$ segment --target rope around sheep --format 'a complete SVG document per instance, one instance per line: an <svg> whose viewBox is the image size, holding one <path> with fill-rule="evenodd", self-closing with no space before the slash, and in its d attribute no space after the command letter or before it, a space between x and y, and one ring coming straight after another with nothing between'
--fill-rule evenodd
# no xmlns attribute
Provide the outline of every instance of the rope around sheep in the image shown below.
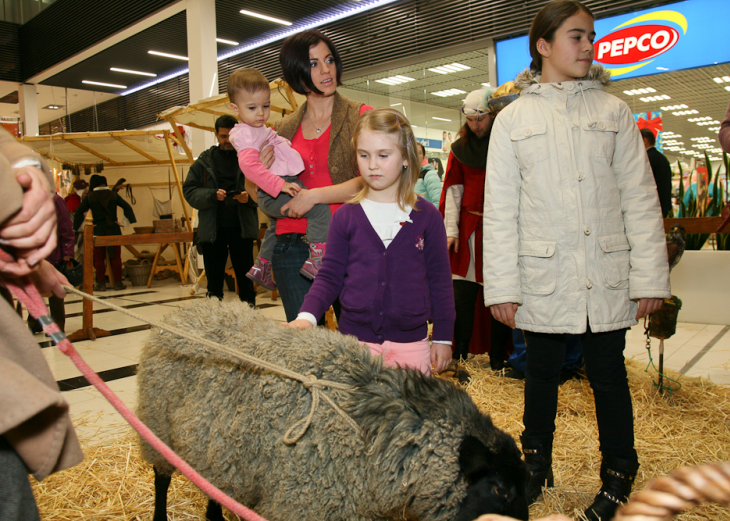
<svg viewBox="0 0 730 521"><path fill-rule="evenodd" d="M324 388L338 389L344 391L352 391L352 386L328 380L319 379L313 375L304 375L273 363L252 356L170 325L145 318L126 309L95 297L68 285L63 285L64 290L78 295L126 315L178 336L198 343L209 348L208 353L224 353L230 357L283 376L301 382L312 394L312 402L308 415L294 424L284 433L283 440L285 444L293 445L306 433L322 398L358 433L362 435L362 431L355 421L336 404L328 395L323 392Z"/></svg>

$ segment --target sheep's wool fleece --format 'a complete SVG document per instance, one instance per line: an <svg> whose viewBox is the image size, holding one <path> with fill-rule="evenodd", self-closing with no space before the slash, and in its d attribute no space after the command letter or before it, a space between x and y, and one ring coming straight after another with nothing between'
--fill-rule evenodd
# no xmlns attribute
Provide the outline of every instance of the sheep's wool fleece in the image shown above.
<svg viewBox="0 0 730 521"><path fill-rule="evenodd" d="M209 355L200 344L155 330L144 349L139 367L139 417L166 443L211 482L270 521L295 519L326 520L365 520L398 519L439 520L453 519L468 488L459 468L459 446L466 435L474 436L490 448L503 444L505 435L493 426L489 417L480 413L468 395L449 381L424 376L418 371L386 368L353 338L318 327L305 332L281 326L241 303L222 303L210 299L175 312L166 318L168 323L227 346L305 374L348 384L354 392L325 390L358 423L364 434L358 434L327 404L322 401L305 435L294 446L282 443L283 432L308 414L312 397L300 382L226 359L224 355ZM143 457L167 475L174 471L159 454L142 441Z"/></svg>

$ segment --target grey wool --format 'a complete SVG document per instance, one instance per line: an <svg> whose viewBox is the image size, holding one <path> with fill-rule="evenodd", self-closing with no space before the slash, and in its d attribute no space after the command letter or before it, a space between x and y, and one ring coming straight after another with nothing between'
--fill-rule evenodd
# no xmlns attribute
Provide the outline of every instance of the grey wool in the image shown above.
<svg viewBox="0 0 730 521"><path fill-rule="evenodd" d="M514 440L493 426L489 417L481 413L467 394L446 379L426 377L418 371L384 367L354 338L321 328L304 331L284 327L241 303L224 303L209 298L167 316L166 322L195 334L303 374L351 385L353 391L324 390L361 427L359 434L325 402L321 402L305 435L295 444L286 446L281 437L290 427L309 413L312 394L299 382L204 351L199 344L159 330L153 332L143 350L138 371L139 417L171 448L220 489L270 521L297 519L324 520L371 520L406 519L436 521L457 519L469 485L459 465L460 447L466 436L474 437L495 453L506 453L520 461ZM143 458L167 476L174 471L157 452L142 441Z"/></svg>

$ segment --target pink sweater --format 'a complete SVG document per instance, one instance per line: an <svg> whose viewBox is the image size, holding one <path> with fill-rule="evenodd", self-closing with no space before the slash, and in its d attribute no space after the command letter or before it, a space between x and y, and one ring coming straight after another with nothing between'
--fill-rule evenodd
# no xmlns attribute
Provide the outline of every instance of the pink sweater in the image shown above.
<svg viewBox="0 0 730 521"><path fill-rule="evenodd" d="M304 169L303 159L291 146L290 141L280 136L273 130L267 127L253 127L244 123L238 123L230 132L229 139L238 153L239 165L246 178L273 197L278 196L285 182L282 176L298 176ZM273 145L275 159L269 170L264 167L259 158L259 150L267 140L269 145Z"/></svg>

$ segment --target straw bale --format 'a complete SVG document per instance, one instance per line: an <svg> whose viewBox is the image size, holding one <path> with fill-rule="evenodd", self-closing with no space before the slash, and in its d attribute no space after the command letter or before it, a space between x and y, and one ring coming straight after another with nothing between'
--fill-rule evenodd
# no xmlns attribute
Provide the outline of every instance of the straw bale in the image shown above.
<svg viewBox="0 0 730 521"><path fill-rule="evenodd" d="M644 366L628 360L629 379L634 403L636 445L641 464L635 489L641 488L651 478L669 473L679 466L730 460L730 390L702 379L690 378L667 370L669 377L682 382L682 388L670 397L659 395L653 383L657 373L644 373ZM82 438L86 460L75 467L49 477L41 483L32 482L42 519L49 521L77 519L114 520L147 520L151 518L154 501L152 469L140 459L137 437L128 428L125 434L93 442ZM554 513L562 513L578 519L579 514L592 500L600 486L599 476L600 459L592 393L587 380L571 380L561 386L554 453L555 488L548 491L531 509L532 518ZM487 356L477 356L465 364L472 378L465 388L480 408L491 415L495 424L517 438L522 430L523 390L525 382L496 376L490 369ZM174 474L168 497L168 515L171 520L203 519L207 499L179 473ZM730 519L730 508L705 505L678 518L683 521ZM74 418L74 423L90 429L99 418L87 417ZM100 425L99 429L105 430L117 426ZM227 512L227 519L234 520L235 516Z"/></svg>

